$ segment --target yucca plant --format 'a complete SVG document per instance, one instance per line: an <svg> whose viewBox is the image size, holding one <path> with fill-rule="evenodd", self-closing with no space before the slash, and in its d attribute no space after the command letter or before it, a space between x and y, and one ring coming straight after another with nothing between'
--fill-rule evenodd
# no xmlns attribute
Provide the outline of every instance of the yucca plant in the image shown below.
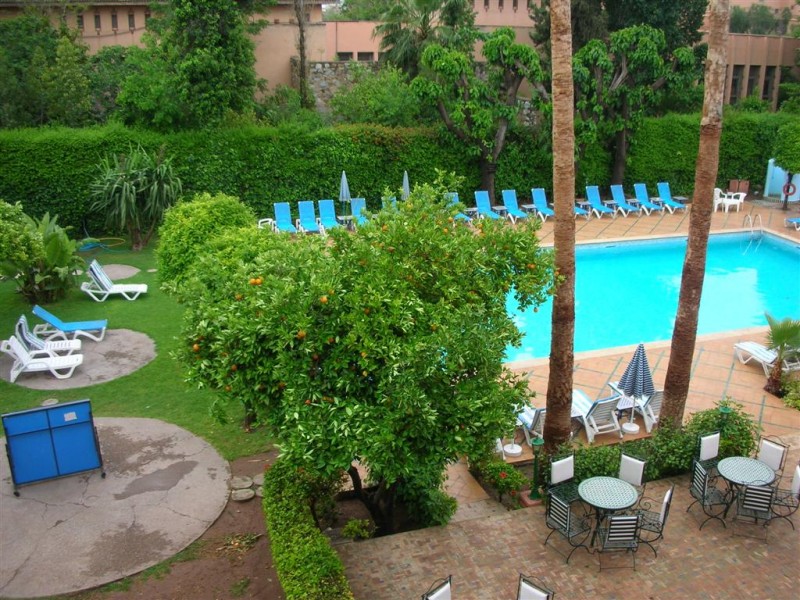
<svg viewBox="0 0 800 600"><path fill-rule="evenodd" d="M156 155L152 156L140 146L132 147L128 153L103 158L98 167L99 175L90 188L93 199L92 210L105 213L107 227L114 230L127 230L133 249L137 251L146 247L161 221L164 213L180 196L182 189L181 180L174 174L171 157L165 158L163 145Z"/></svg>
<svg viewBox="0 0 800 600"><path fill-rule="evenodd" d="M783 397L783 361L791 354L800 352L800 320L792 319L788 317L781 320L776 319L767 313L766 317L770 328L768 332L768 346L775 351L777 356L764 389L769 392L779 397Z"/></svg>

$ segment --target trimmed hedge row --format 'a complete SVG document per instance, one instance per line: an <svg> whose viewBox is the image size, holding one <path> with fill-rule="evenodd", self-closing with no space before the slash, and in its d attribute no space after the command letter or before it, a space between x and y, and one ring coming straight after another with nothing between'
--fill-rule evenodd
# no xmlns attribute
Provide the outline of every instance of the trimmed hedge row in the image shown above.
<svg viewBox="0 0 800 600"><path fill-rule="evenodd" d="M172 157L186 197L204 192L237 196L259 216L270 216L273 202L338 197L341 172L346 170L352 195L365 197L371 208L379 208L380 198L387 188L397 193L405 169L413 182L434 180L437 167L465 177L460 196L469 203L480 183L477 160L450 135L438 128L394 128L366 125L348 125L310 131L289 127L275 128L253 127L161 134L112 125L83 129L0 130L0 198L12 203L19 200L30 215L58 214L60 223L97 235L102 229L103 215L89 213L89 187L102 157L112 153L123 153L136 142L152 153L162 148ZM640 180L653 187L657 181L669 181L675 194L689 195L692 190L699 133L699 115L669 115L656 119L646 119L632 138L625 180L626 190ZM771 114L732 113L726 117L722 135L719 180L723 186L733 177L762 182L779 130L793 116L779 113ZM497 169L496 190L515 188L522 199L527 197L532 186L552 190L552 159L547 146L536 142L528 131L511 131ZM579 166L578 188L595 181L604 188L610 180L611 155L602 148L590 148Z"/></svg>
<svg viewBox="0 0 800 600"><path fill-rule="evenodd" d="M309 506L309 500L298 481L297 468L279 459L265 474L263 489L263 508L271 543L271 550L275 567L287 600L352 600L353 596L344 573L344 568L338 555L332 548L327 538L317 527Z"/></svg>

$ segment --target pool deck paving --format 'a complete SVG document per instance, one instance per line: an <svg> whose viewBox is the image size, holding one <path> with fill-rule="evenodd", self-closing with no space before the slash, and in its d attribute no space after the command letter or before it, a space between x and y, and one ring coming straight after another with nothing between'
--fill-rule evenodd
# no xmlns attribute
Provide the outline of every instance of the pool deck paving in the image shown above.
<svg viewBox="0 0 800 600"><path fill-rule="evenodd" d="M542 505L510 511L488 496L461 462L449 468L446 490L460 502L455 516L448 525L337 546L356 599L377 598L418 598L435 579L453 574L453 597L461 600L514 599L519 572L543 578L562 598L654 599L667 598L795 598L800 585L800 528L795 532L787 522L778 520L769 526L768 542L732 534L733 527L751 533L744 524L710 522L700 532L697 506L685 513L691 501L688 475L648 483L646 495L659 501L670 484L676 487L665 538L656 557L646 546L637 553L637 569L607 570L598 573L598 556L578 549L568 565L550 545L569 550L562 537L543 547L547 533ZM786 475L800 459L800 411L786 408L780 400L764 391L765 377L760 364L742 365L734 356L733 343L743 340L765 341L767 327L697 337L686 414L711 408L725 397L741 404L761 426L764 434L779 436L791 446ZM687 234L689 223L689 211L663 215L576 220L577 242ZM635 346L575 354L574 385L593 399L609 395L608 383L621 377ZM749 223L800 243L800 232L784 226L784 218L800 215L795 204L785 213L775 202L746 202L741 212L714 212L711 232L751 230ZM547 358L512 364L512 369L527 376L537 405L545 403L549 368ZM656 387L663 388L671 342L645 344ZM543 244L552 243L553 222L547 221L538 234ZM609 566L630 565L630 556L608 557ZM620 438L608 434L597 437L595 444L615 443ZM519 431L516 440L524 445L524 460L531 457ZM581 431L575 440L585 444L585 434Z"/></svg>

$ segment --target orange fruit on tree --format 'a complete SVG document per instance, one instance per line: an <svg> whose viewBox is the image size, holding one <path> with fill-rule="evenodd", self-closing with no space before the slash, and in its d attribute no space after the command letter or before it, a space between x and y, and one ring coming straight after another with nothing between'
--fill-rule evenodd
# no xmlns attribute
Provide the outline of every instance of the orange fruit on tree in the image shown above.
<svg viewBox="0 0 800 600"><path fill-rule="evenodd" d="M195 352L199 352L201 347L200 346L200 345L196 343L192 346L192 350Z"/></svg>
<svg viewBox="0 0 800 600"><path fill-rule="evenodd" d="M255 277L255 285L262 285L263 281L261 277L257 277L256 279Z"/></svg>
<svg viewBox="0 0 800 600"><path fill-rule="evenodd" d="M306 337L306 333L304 330L300 330L296 335L296 337L298 340L302 340Z"/></svg>
<svg viewBox="0 0 800 600"><path fill-rule="evenodd" d="M237 371L238 369L238 368L237 364L232 364L230 368L231 371Z"/></svg>
<svg viewBox="0 0 800 600"><path fill-rule="evenodd" d="M256 279L254 278L250 278L248 282L251 285L255 285L256 283Z"/></svg>
<svg viewBox="0 0 800 600"><path fill-rule="evenodd" d="M320 297L320 303L325 304L329 303L328 302L328 296L326 295L324 295Z"/></svg>

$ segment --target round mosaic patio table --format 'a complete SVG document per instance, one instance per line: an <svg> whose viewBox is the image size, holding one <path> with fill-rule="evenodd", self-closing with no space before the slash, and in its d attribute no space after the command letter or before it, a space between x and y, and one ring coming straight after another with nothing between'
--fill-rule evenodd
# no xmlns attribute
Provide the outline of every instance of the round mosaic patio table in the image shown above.
<svg viewBox="0 0 800 600"><path fill-rule="evenodd" d="M638 494L635 488L630 484L618 478L602 476L587 479L581 482L578 487L578 493L580 498L595 508L596 524L591 539L590 546L594 544L598 531L599 526L605 513L621 510L631 507L637 500Z"/></svg>
<svg viewBox="0 0 800 600"><path fill-rule="evenodd" d="M775 477L775 473L769 466L762 462L752 458L746 457L730 457L721 460L717 465L717 470L722 477L733 484L746 486L751 485L766 485L771 484Z"/></svg>

